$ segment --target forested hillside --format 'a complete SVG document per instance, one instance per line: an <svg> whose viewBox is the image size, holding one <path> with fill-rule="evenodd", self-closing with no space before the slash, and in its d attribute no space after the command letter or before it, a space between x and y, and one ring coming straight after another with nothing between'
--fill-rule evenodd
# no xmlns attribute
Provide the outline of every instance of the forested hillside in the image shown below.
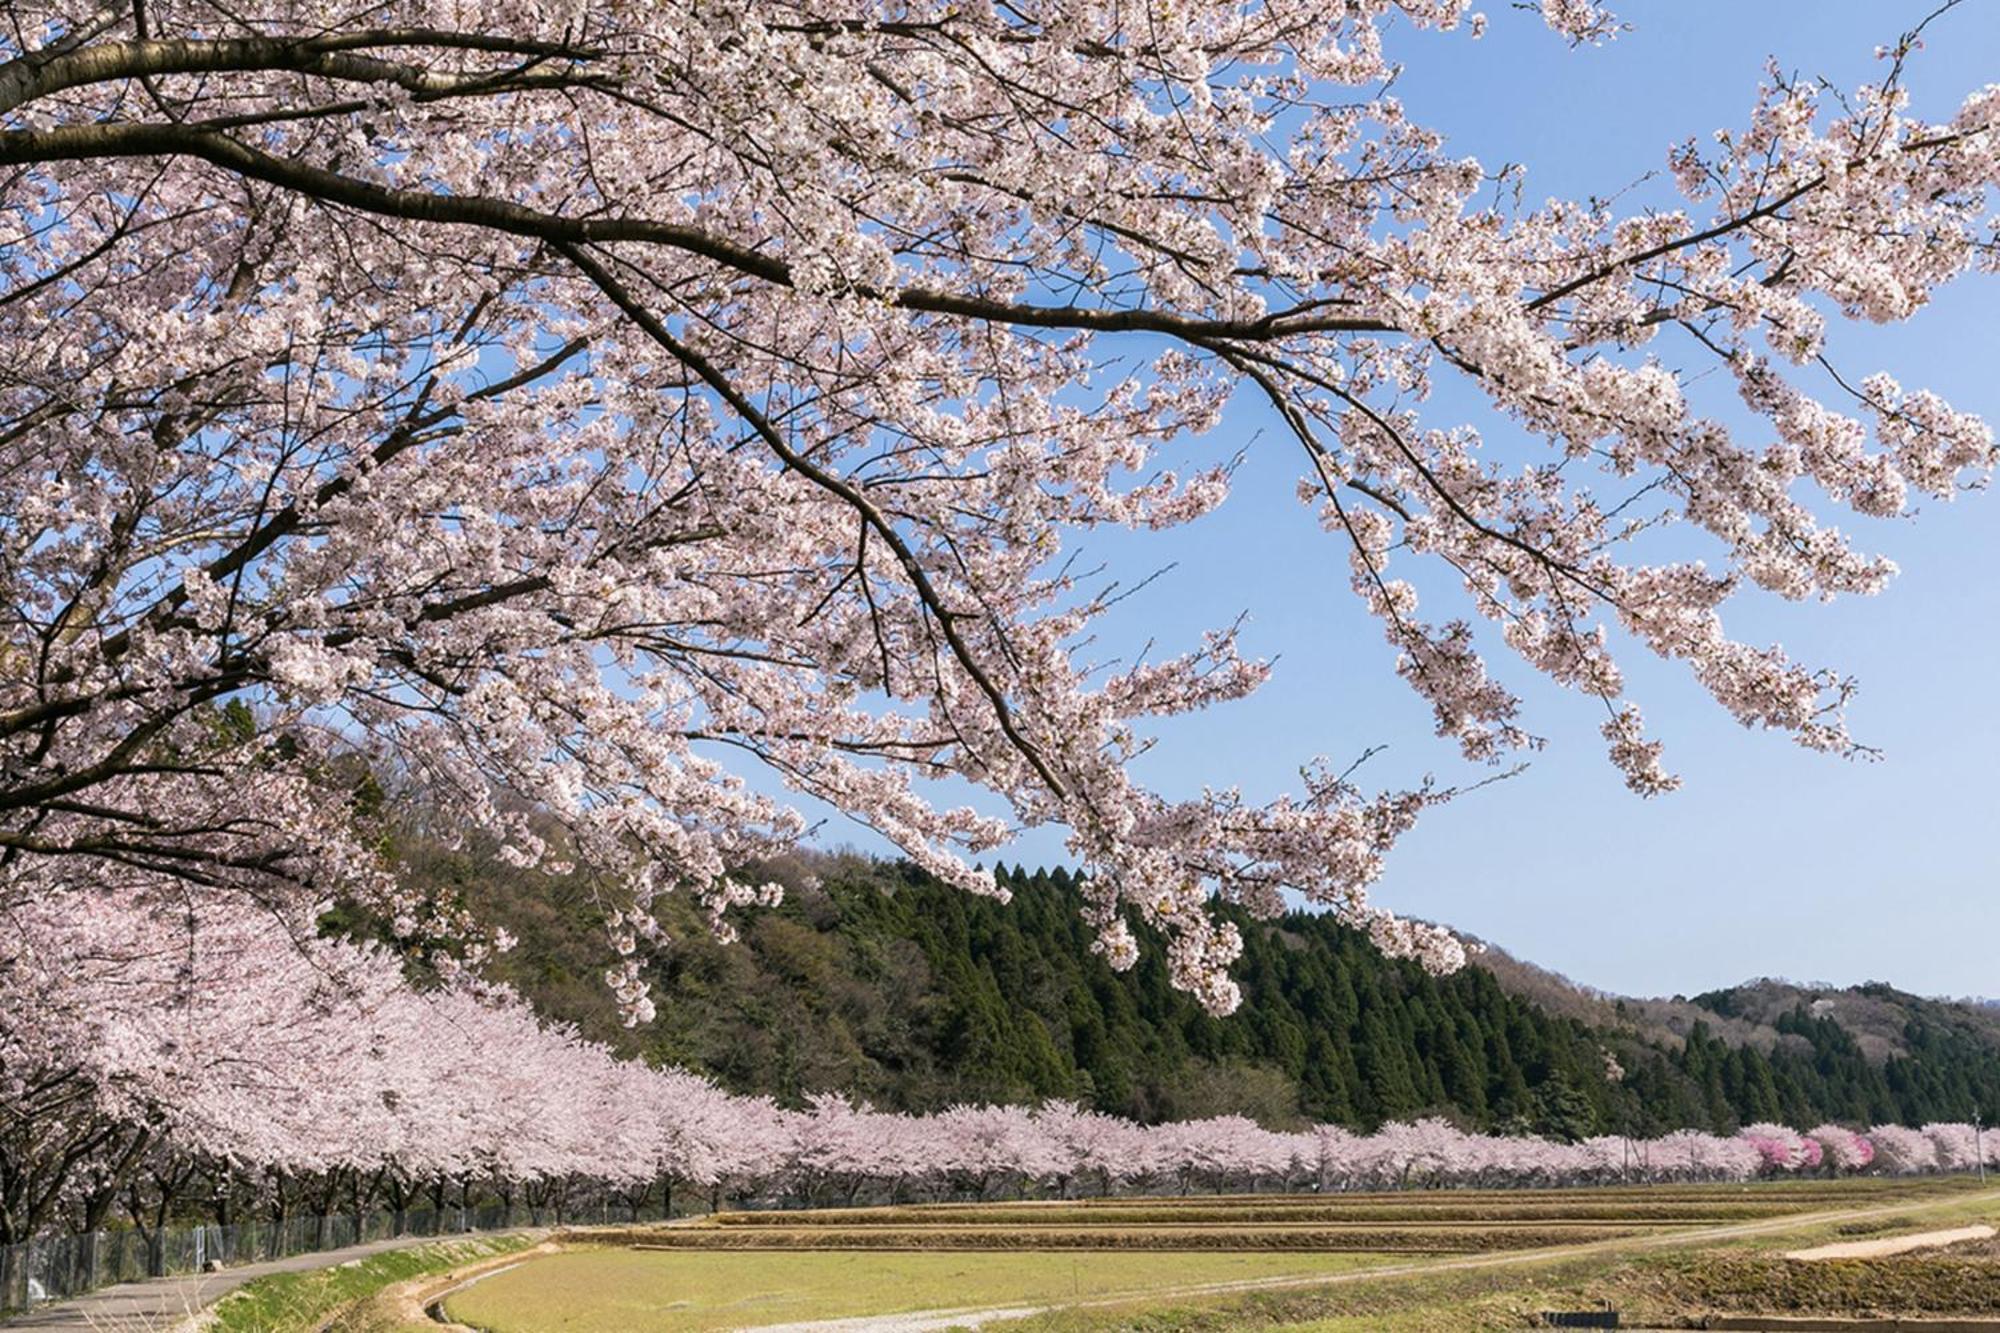
<svg viewBox="0 0 2000 1333"><path fill-rule="evenodd" d="M1119 975L1092 954L1066 871L1001 870L1013 902L983 900L934 883L912 867L841 855L774 870L790 887L783 906L745 911L739 944L718 945L689 911L656 973L660 1017L635 1031L620 1027L598 977L607 960L585 896L513 893L505 869L465 853L431 854L426 874L523 938L499 970L547 1011L635 1054L706 1070L732 1090L769 1092L790 1103L817 1089L842 1089L887 1108L928 1111L956 1101L1068 1097L1143 1120L1241 1111L1275 1125L1305 1118L1363 1126L1440 1111L1472 1127L1575 1137L1597 1132L1655 1133L1687 1125L1721 1130L1756 1121L1920 1122L2000 1109L2000 1050L1990 1015L1869 987L1874 1028L1857 1036L1805 991L1771 1015L1771 985L1673 1003L1595 998L1564 1006L1545 985L1528 995L1507 970L1476 965L1442 979L1378 955L1362 937L1324 917L1299 912L1266 924L1243 919L1242 1010L1216 1019L1169 986L1158 939L1146 938L1139 965ZM1901 1015L1899 1032L1881 1032L1885 1015Z"/></svg>

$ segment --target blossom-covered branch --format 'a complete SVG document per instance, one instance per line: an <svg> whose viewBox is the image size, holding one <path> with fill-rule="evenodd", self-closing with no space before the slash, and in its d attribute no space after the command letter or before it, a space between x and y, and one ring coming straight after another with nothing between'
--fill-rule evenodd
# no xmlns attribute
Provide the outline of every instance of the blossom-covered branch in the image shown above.
<svg viewBox="0 0 2000 1333"><path fill-rule="evenodd" d="M1611 760L1641 794L1677 784L1625 689L1613 635L1681 664L1739 721L1847 754L1846 679L1728 633L1722 611L1744 587L1800 598L1876 591L1894 569L1833 526L1835 511L1882 518L1982 482L1994 461L1992 432L1932 394L1837 364L1828 321L1906 319L1945 281L1993 265L2000 91L1977 92L1940 123L1906 112L1916 33L1885 49L1883 79L1843 100L1774 74L1742 129L1670 153L1679 203L1635 211L1566 201L1520 210L1479 202L1489 177L1386 93L1385 31L1407 25L1413 50L1483 24L1460 0L1264 0L1252 6L635 4L578 0L534 10L442 0L235 10L199 0L100 7L41 0L0 39L0 892L11 905L133 875L262 903L299 930L331 895L363 900L418 940L477 931L397 880L352 800L348 751L504 838L520 862L597 866L629 1015L650 1012L637 959L660 891L696 893L716 921L767 890L733 874L806 834L801 810L744 779L749 766L875 830L933 873L975 892L997 891L976 860L1025 825L1065 826L1104 956L1129 963L1134 918L1167 932L1174 982L1227 1012L1238 940L1205 910L1211 893L1269 910L1297 891L1438 969L1464 956L1448 934L1385 916L1366 895L1396 839L1445 787L1373 794L1310 762L1299 793L1259 805L1229 786L1171 799L1131 775L1156 719L1248 695L1269 674L1226 628L1160 662L1096 662L1091 629L1108 604L1064 559L1088 529L1194 523L1228 494L1236 401L1281 415L1313 507L1441 734L1483 764L1540 744L1487 658L1496 645L1602 708ZM1549 0L1541 18L1579 46L1619 32L1598 4ZM1491 422L1435 420L1423 401L1448 376L1479 390ZM1738 439L1692 381L1716 368L1759 423ZM933 779L962 778L991 798L979 809L936 800ZM1634 539L1674 525L1689 556L1662 562ZM1423 569L1456 605L1419 607Z"/></svg>

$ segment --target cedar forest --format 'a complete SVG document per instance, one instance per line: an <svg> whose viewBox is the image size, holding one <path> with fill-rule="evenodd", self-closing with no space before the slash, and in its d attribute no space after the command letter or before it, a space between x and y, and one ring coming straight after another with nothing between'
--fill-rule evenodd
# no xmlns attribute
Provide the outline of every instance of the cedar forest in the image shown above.
<svg viewBox="0 0 2000 1333"><path fill-rule="evenodd" d="M605 960L585 889L540 896L511 891L510 872L473 851L413 856L418 878L469 897L523 940L496 970L538 1006L626 1052L708 1073L732 1091L767 1091L793 1106L815 1091L840 1090L889 1110L930 1111L957 1102L1074 1098L1099 1110L1147 1121L1242 1113L1277 1127L1309 1120L1363 1128L1440 1112L1469 1127L1573 1140L1599 1133L1650 1135L1685 1126L1723 1132L1757 1121L1921 1124L2000 1102L2000 1050L1951 1006L1869 986L1909 1010L1899 1055L1870 1061L1848 1029L1801 1006L1778 1017L1775 1049L1727 1043L1699 1020L1678 1046L1634 1025L1607 1028L1560 1015L1508 990L1478 963L1445 977L1379 954L1364 936L1327 915L1296 911L1266 924L1236 913L1245 941L1240 1012L1218 1019L1171 985L1158 937L1146 934L1138 966L1118 974L1091 953L1068 870L997 869L1011 903L963 894L910 867L848 855L781 864L771 873L791 884L782 905L747 911L740 944L716 944L690 909L656 967L659 1018L640 1029L624 1029L597 978ZM1732 991L1696 997L1697 1005L1730 1016Z"/></svg>

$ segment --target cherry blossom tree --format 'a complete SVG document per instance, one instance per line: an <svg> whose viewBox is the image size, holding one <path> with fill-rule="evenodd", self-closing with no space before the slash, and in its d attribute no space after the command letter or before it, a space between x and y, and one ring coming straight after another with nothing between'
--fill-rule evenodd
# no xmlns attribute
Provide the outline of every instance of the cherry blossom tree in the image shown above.
<svg viewBox="0 0 2000 1333"><path fill-rule="evenodd" d="M0 1150L0 1202L12 1240L37 1230L68 1186L82 1190L79 1216L91 1228L150 1171L164 1208L189 1156L283 1166L307 1162L319 1167L330 1136L351 1133L393 1143L381 1096L397 1086L397 1070L376 1055L398 1047L400 971L378 952L317 941L295 942L269 919L229 900L197 906L179 936L160 931L156 903L94 883L72 893L46 896L12 913L0 951L0 1121L8 1130Z"/></svg>
<svg viewBox="0 0 2000 1333"><path fill-rule="evenodd" d="M1755 1150L1764 1170L1774 1173L1795 1172L1819 1164L1821 1147L1814 1140L1800 1135L1784 1126L1770 1123L1758 1123L1743 1127L1738 1136Z"/></svg>
<svg viewBox="0 0 2000 1333"><path fill-rule="evenodd" d="M1676 785L1624 686L1611 632L1682 665L1738 721L1850 755L1843 676L1731 636L1723 611L1747 589L1799 600L1875 592L1894 569L1834 527L1835 515L1894 516L1983 480L1995 452L1989 429L1927 391L1836 364L1830 324L1906 319L1943 283L1995 261L1986 211L2000 167L2000 89L1935 122L1906 111L1914 35L1887 47L1879 80L1846 96L1773 75L1738 128L1669 152L1678 201L1494 205L1496 172L1449 149L1386 91L1385 30L1410 44L1472 40L1465 0L1267 0L1252 6L623 4L344 3L30 0L0 38L0 892L13 904L132 868L279 909L297 929L332 894L367 902L446 964L480 957L477 929L399 880L357 818L348 750L500 838L520 863L600 868L618 994L635 1021L650 1012L637 957L661 891L697 894L716 919L767 890L735 872L803 836L801 809L743 780L751 767L877 831L930 871L975 893L997 890L972 860L1024 825L1064 826L1103 955L1129 966L1134 918L1167 932L1173 982L1226 1013L1238 937L1205 911L1211 893L1271 911L1294 889L1439 969L1462 957L1448 935L1387 917L1366 896L1392 844L1447 788L1364 793L1339 768L1309 764L1297 793L1262 805L1225 786L1190 797L1150 792L1128 770L1159 718L1247 695L1268 675L1227 626L1158 660L1096 660L1091 627L1116 597L1066 563L1080 531L1190 524L1223 500L1252 408L1280 425L1309 515L1345 548L1353 584L1445 738L1481 765L1540 744L1485 658L1497 645L1597 703L1613 763L1646 796ZM1605 41L1618 22L1591 0L1542 4L1554 40ZM1458 422L1421 406L1446 379L1472 386L1488 420ZM1673 526L1706 558L1643 555L1633 539ZM934 800L931 778L964 778L993 802L979 811ZM1725 428L1703 377L1732 386L1756 425ZM1420 608L1419 581L1456 585Z"/></svg>
<svg viewBox="0 0 2000 1333"><path fill-rule="evenodd" d="M801 1196L809 1202L824 1188L830 1188L851 1205L862 1186L871 1179L923 1174L923 1163L903 1159L898 1151L904 1117L880 1115L837 1094L817 1094L809 1098L806 1111L791 1123L794 1133L792 1179Z"/></svg>
<svg viewBox="0 0 2000 1333"><path fill-rule="evenodd" d="M1972 1125L1965 1123L1929 1123L1921 1131L1930 1142L1936 1155L1939 1169L1948 1172L1958 1172L1974 1170L1980 1165L1981 1159L1977 1136Z"/></svg>
<svg viewBox="0 0 2000 1333"><path fill-rule="evenodd" d="M1034 1111L1035 1126L1048 1142L1053 1167L1050 1173L1061 1195L1067 1196L1072 1182L1082 1178L1095 1178L1100 1193L1109 1194L1117 1184L1146 1174L1150 1166L1143 1151L1141 1130L1129 1121L1085 1109L1073 1102L1056 1100L1044 1103Z"/></svg>
<svg viewBox="0 0 2000 1333"><path fill-rule="evenodd" d="M1669 1133L1654 1141L1648 1157L1654 1171L1664 1178L1686 1180L1719 1179L1743 1179L1755 1174L1763 1162L1762 1154L1748 1141L1740 1137L1725 1138L1693 1130L1681 1130Z"/></svg>
<svg viewBox="0 0 2000 1333"><path fill-rule="evenodd" d="M1061 1172L1067 1164L1066 1157L1040 1127L1029 1107L960 1105L928 1118L927 1129L937 1144L935 1160L939 1170L980 1199L1011 1181L1026 1185Z"/></svg>
<svg viewBox="0 0 2000 1333"><path fill-rule="evenodd" d="M1866 1136L1835 1124L1825 1124L1808 1131L1808 1137L1820 1145L1825 1163L1833 1170L1839 1172L1856 1172L1866 1169L1875 1159L1875 1147Z"/></svg>
<svg viewBox="0 0 2000 1333"><path fill-rule="evenodd" d="M1334 1188L1345 1188L1354 1179L1358 1166L1359 1141L1352 1132L1339 1126L1321 1125L1313 1129L1314 1166L1317 1187L1323 1191Z"/></svg>
<svg viewBox="0 0 2000 1333"><path fill-rule="evenodd" d="M1919 1131L1902 1126L1884 1125L1868 1130L1867 1137L1874 1150L1874 1162L1878 1169L1890 1174L1909 1174L1937 1170L1940 1164L1935 1143Z"/></svg>
<svg viewBox="0 0 2000 1333"><path fill-rule="evenodd" d="M1677 784L1625 689L1612 635L1684 666L1734 719L1847 755L1846 679L1725 629L1739 592L1822 599L1877 591L1894 569L1834 526L1951 498L1990 473L1992 432L1932 394L1838 357L1836 322L1905 320L1943 283L1993 265L2000 88L1933 122L1907 113L1917 31L1885 47L1881 78L1848 96L1773 74L1737 129L1669 151L1674 201L1518 207L1384 90L1391 25L1412 54L1484 26L1461 0L1268 0L1246 7L708 4L272 3L250 15L208 0L30 0L0 35L0 911L0 1242L125 1209L154 1235L197 1188L330 1212L484 1187L562 1213L575 1190L748 1192L952 1181L980 1192L1077 1180L1285 1181L1309 1166L1324 1185L1603 1179L1611 1147L1468 1134L1441 1121L1293 1137L1235 1118L1144 1128L1053 1105L887 1116L832 1097L792 1111L680 1072L627 1066L475 977L496 936L399 875L380 838L380 790L412 791L525 867L590 867L618 962L607 976L633 1022L650 1014L640 961L661 892L693 893L725 936L730 909L776 893L741 870L797 843L821 801L969 892L1000 891L974 861L1024 826L1065 827L1100 952L1129 967L1137 920L1166 934L1172 982L1227 1013L1239 938L1206 911L1212 895L1275 911L1289 889L1332 907L1390 951L1449 969L1461 946L1371 905L1367 891L1397 839L1448 787L1374 793L1320 762L1282 799L1151 792L1130 771L1163 718L1248 695L1268 676L1228 626L1159 660L1099 659L1092 635L1118 596L1069 563L1083 534L1191 525L1224 500L1254 412L1297 454L1306 519L1327 529L1406 679L1477 775L1541 744L1486 660L1497 646L1596 702L1613 764L1643 796ZM1833 1135L1762 1125L1727 1138L1684 1130L1642 1146L1645 1173L1744 1180L1762 1169L1963 1169L1966 1126ZM317 938L331 901L362 903L393 927L396 951ZM1618 23L1591 0L1547 2L1552 40L1606 41ZM1448 380L1474 389L1482 420L1441 420L1425 400ZM979 808L945 804L940 779L983 792ZM1715 382L1755 424L1732 433ZM412 956L443 984L412 989Z"/></svg>

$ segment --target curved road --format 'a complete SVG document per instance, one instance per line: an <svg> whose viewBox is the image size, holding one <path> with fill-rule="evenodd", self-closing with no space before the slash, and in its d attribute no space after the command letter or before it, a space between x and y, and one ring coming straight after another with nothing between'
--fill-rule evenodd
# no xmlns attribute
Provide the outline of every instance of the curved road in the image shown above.
<svg viewBox="0 0 2000 1333"><path fill-rule="evenodd" d="M391 1250L443 1241L512 1234L542 1234L531 1228L505 1232L484 1232L442 1236L406 1236L234 1267L211 1273L186 1275L118 1284L0 1320L0 1333L167 1333L236 1288L263 1276L331 1267Z"/></svg>

